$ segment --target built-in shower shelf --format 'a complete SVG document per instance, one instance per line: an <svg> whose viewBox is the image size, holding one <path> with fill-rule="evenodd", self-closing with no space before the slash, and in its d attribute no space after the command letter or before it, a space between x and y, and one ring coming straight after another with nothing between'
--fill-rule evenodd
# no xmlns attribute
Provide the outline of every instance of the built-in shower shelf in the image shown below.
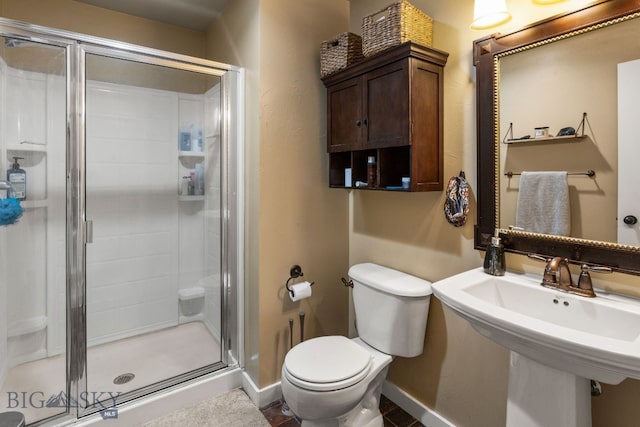
<svg viewBox="0 0 640 427"><path fill-rule="evenodd" d="M13 144L7 146L7 152L35 152L42 153L46 152L47 146L45 143L41 143L26 141L24 141L19 144Z"/></svg>
<svg viewBox="0 0 640 427"><path fill-rule="evenodd" d="M179 151L179 158L204 158L205 156L203 152L187 151Z"/></svg>
<svg viewBox="0 0 640 427"><path fill-rule="evenodd" d="M204 201L204 195L182 195L177 199L180 201L190 202L199 201Z"/></svg>
<svg viewBox="0 0 640 427"><path fill-rule="evenodd" d="M25 209L31 209L42 208L47 207L47 200L43 199L39 199L41 200L24 200L20 202L21 206Z"/></svg>

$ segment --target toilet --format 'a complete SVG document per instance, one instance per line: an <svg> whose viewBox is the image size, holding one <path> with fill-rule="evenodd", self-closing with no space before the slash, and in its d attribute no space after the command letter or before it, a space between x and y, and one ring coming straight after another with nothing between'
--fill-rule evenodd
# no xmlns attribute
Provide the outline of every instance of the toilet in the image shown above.
<svg viewBox="0 0 640 427"><path fill-rule="evenodd" d="M382 427L383 421L379 408L380 396L389 365L395 356L414 357L422 354L431 292L431 282L373 263L363 263L352 266L348 272L353 284L353 300L359 337L351 339L341 336L324 336L305 341L292 348L286 355L282 369L281 384L283 396L290 409L301 419L304 427L354 426L363 427Z"/></svg>

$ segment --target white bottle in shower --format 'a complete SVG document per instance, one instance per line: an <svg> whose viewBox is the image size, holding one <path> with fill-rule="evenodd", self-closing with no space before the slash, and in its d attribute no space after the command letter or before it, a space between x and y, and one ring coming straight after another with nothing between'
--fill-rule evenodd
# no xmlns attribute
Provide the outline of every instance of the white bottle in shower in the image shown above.
<svg viewBox="0 0 640 427"><path fill-rule="evenodd" d="M203 164L198 162L195 166L195 180L194 184L195 188L195 193L193 194L199 195L203 195L204 193L204 171Z"/></svg>

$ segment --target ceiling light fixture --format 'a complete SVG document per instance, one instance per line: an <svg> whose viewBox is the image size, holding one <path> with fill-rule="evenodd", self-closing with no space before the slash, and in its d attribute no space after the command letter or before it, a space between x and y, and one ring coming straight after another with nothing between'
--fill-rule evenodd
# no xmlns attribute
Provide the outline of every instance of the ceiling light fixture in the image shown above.
<svg viewBox="0 0 640 427"><path fill-rule="evenodd" d="M511 20L511 15L508 11L506 5L506 0L475 0L474 7L474 14L473 21L470 27L472 29L485 29L497 26Z"/></svg>
<svg viewBox="0 0 640 427"><path fill-rule="evenodd" d="M559 3L566 1L567 0L533 0L533 3L539 5L547 5Z"/></svg>

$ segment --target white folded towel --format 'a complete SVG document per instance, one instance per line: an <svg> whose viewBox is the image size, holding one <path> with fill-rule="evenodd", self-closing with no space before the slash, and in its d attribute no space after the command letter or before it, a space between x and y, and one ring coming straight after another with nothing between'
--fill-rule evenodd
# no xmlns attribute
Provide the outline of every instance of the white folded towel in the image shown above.
<svg viewBox="0 0 640 427"><path fill-rule="evenodd" d="M570 223L570 199L566 171L554 171L552 172L522 172L520 180L516 217L516 226L530 232L568 236L571 230Z"/></svg>

